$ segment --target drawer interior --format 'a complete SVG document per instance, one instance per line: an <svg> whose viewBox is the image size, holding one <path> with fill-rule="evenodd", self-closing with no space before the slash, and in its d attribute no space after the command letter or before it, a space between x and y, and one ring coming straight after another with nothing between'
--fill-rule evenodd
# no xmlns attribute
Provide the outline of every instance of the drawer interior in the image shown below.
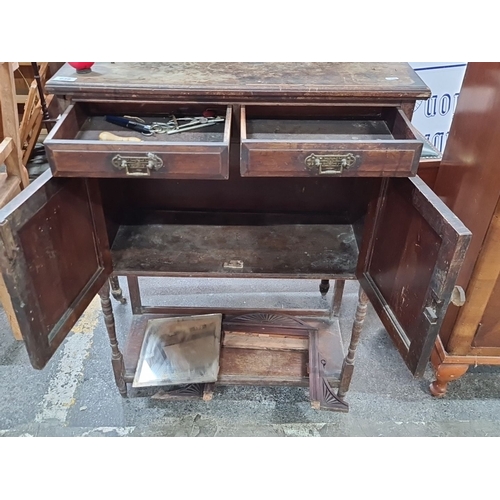
<svg viewBox="0 0 500 500"><path fill-rule="evenodd" d="M46 139L50 141L65 140L103 142L98 136L103 132L110 132L118 137L129 138L133 137L145 142L178 143L229 143L230 108L225 106L173 104L164 104L110 103L93 103L77 102L68 108L54 132ZM188 130L173 134L161 133L149 135L114 124L105 120L106 115L124 117L147 124L157 123L168 123L174 115L179 123L188 123L184 118L198 117L203 115L205 110L210 110L213 114L224 118L224 122L218 122L206 127Z"/></svg>
<svg viewBox="0 0 500 500"><path fill-rule="evenodd" d="M291 141L292 140L355 140L390 140L394 139L385 121L381 120L295 120L289 119L277 120L255 119L247 122L247 139Z"/></svg>
<svg viewBox="0 0 500 500"><path fill-rule="evenodd" d="M262 106L246 106L242 115L243 126L242 139L262 141L364 141L389 141L409 139L415 140L415 136L409 128L400 111L394 107L358 107L332 106L302 107L296 106L284 107Z"/></svg>

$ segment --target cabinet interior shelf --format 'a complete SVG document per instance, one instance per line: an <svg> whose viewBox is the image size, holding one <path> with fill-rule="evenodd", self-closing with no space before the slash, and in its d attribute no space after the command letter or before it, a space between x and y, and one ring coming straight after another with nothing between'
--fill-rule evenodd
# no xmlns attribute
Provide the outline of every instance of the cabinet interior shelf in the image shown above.
<svg viewBox="0 0 500 500"><path fill-rule="evenodd" d="M122 274L157 274L184 276L200 275L209 276L297 277L330 279L339 278L354 279L359 251L352 224L324 224L326 216L312 218L321 223L289 223L294 219L289 216L263 219L257 215L228 214L225 225L210 223L214 214L199 214L186 219L186 215L171 213L160 223L127 223L119 226L111 248L114 272Z"/></svg>

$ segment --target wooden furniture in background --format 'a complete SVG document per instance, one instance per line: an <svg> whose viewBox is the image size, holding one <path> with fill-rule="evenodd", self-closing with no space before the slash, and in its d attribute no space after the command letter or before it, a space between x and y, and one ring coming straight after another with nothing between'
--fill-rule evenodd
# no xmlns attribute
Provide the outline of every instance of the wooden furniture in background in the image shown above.
<svg viewBox="0 0 500 500"><path fill-rule="evenodd" d="M431 392L436 396L444 396L449 382L462 376L471 365L500 365L500 123L500 63L469 63L466 72L447 143L434 187L435 191L472 232L472 241L457 282L465 292L465 302L462 307L450 305L431 359L436 372L436 380L431 386Z"/></svg>
<svg viewBox="0 0 500 500"><path fill-rule="evenodd" d="M46 109L42 109L40 94L47 78L60 67L61 63L42 63L34 72L33 63L3 62L0 66L0 142L0 165L5 163L6 173L0 173L0 209L30 184L26 167L43 127L48 131L59 112L59 103L51 95L46 95ZM2 278L0 278L0 301L7 315L14 337L18 340L23 340L20 328L14 313L10 297L7 292Z"/></svg>
<svg viewBox="0 0 500 500"><path fill-rule="evenodd" d="M0 65L0 165L5 164L6 171L0 174L0 208L4 206L25 188L29 185L28 174L22 159L21 141L19 133L19 121L15 86L14 73L17 68L17 63L3 62ZM0 276L0 300L5 311L13 332L14 337L19 340L23 338L15 315L10 297L6 289L4 280Z"/></svg>
<svg viewBox="0 0 500 500"><path fill-rule="evenodd" d="M45 92L45 83L50 76L61 67L63 63L40 62L42 63L20 62L15 75L16 100L20 119L20 129L19 133L23 164L26 166L39 139L43 139L51 129L59 112L59 104L54 96ZM44 102L40 99L43 94ZM37 70L33 69L36 64Z"/></svg>
<svg viewBox="0 0 500 500"><path fill-rule="evenodd" d="M5 164L6 168L6 172L1 175L0 202L0 206L4 206L11 199L29 184L28 174L22 160L21 143L19 128L19 119L17 109L17 102L14 81L14 72L16 68L16 63L4 62L0 64L0 138L2 141L0 147L0 164Z"/></svg>

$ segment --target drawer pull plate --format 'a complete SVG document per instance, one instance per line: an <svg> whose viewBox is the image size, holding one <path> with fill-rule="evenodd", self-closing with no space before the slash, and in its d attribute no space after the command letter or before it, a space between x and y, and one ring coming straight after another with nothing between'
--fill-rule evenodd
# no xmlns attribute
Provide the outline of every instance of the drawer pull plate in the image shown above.
<svg viewBox="0 0 500 500"><path fill-rule="evenodd" d="M149 176L152 170L158 170L163 167L163 162L161 158L152 153L148 153L144 156L138 157L136 156L132 157L117 155L113 157L112 162L113 166L119 170L125 169L127 175L134 176Z"/></svg>
<svg viewBox="0 0 500 500"><path fill-rule="evenodd" d="M351 167L356 163L356 158L352 153L342 154L333 154L319 155L312 153L305 160L305 165L309 168L317 168L320 175L321 174L341 174L343 170Z"/></svg>

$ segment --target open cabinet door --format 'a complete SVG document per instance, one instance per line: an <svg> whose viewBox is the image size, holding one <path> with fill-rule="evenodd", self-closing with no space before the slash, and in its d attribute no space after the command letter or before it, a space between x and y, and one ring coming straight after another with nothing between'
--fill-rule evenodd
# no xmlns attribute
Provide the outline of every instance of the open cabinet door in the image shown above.
<svg viewBox="0 0 500 500"><path fill-rule="evenodd" d="M419 177L411 178L393 178L383 182L380 197L371 204L365 226L367 231L360 254L357 274L362 286L407 365L415 376L422 376L451 298L457 277L471 238L471 233Z"/></svg>
<svg viewBox="0 0 500 500"><path fill-rule="evenodd" d="M52 178L51 171L46 171L0 211L0 268L33 367L39 369L43 368L109 276L111 269L111 261L104 217L97 187L93 181L76 178Z"/></svg>

